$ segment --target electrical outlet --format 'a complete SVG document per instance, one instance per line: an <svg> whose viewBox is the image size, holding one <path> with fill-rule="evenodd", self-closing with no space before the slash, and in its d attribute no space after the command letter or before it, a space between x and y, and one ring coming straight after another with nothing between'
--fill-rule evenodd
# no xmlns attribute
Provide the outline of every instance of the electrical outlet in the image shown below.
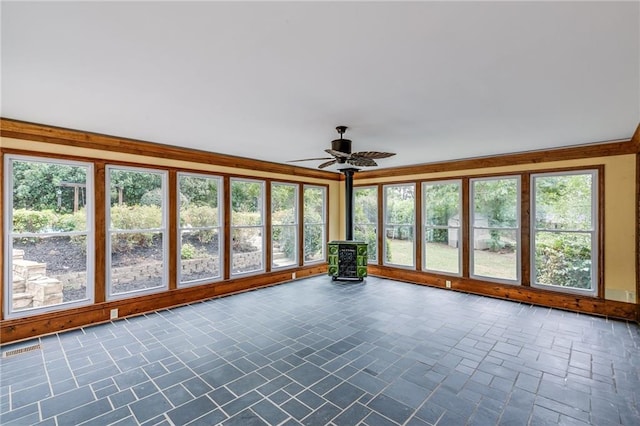
<svg viewBox="0 0 640 426"><path fill-rule="evenodd" d="M451 282L450 280L446 280L446 288L451 288Z"/></svg>
<svg viewBox="0 0 640 426"><path fill-rule="evenodd" d="M118 318L118 308L115 308L110 310L110 319L114 319Z"/></svg>
<svg viewBox="0 0 640 426"><path fill-rule="evenodd" d="M296 279L296 272L292 272L292 279Z"/></svg>

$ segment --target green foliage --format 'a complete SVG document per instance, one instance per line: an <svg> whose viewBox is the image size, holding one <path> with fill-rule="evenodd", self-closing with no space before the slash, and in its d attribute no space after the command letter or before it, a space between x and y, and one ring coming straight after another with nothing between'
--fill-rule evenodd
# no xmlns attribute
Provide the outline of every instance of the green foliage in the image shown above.
<svg viewBox="0 0 640 426"><path fill-rule="evenodd" d="M232 222L233 226L258 226L262 224L262 216L260 212L233 212L232 217Z"/></svg>
<svg viewBox="0 0 640 426"><path fill-rule="evenodd" d="M218 191L219 179L212 177L205 177L184 175L180 175L179 179L180 193L184 195L184 202L181 195L181 207L184 207L186 202L190 205L207 206L211 208L218 208Z"/></svg>
<svg viewBox="0 0 640 426"><path fill-rule="evenodd" d="M592 225L592 193L593 179L591 174L574 174L570 175L562 175L540 176L535 178L535 199L536 229L564 229L579 230L590 229Z"/></svg>
<svg viewBox="0 0 640 426"><path fill-rule="evenodd" d="M122 191L123 199L123 204L132 205L141 204L142 197L147 193L155 190L159 191L162 186L162 174L158 172L130 170L110 169L110 195L112 204L117 204L119 201L119 192Z"/></svg>
<svg viewBox="0 0 640 426"><path fill-rule="evenodd" d="M415 221L415 204L414 187L409 185L401 185L386 187L386 209L387 237L395 239L413 239L413 225ZM408 226L399 226L401 225L410 225Z"/></svg>
<svg viewBox="0 0 640 426"><path fill-rule="evenodd" d="M87 167L33 161L13 160L12 164L13 178L13 207L31 210L53 210L61 212L73 211L74 205L74 188L61 186L62 182L78 183L82 184L86 183L87 175ZM79 188L79 208L85 205L85 188Z"/></svg>
<svg viewBox="0 0 640 426"><path fill-rule="evenodd" d="M195 205L189 205L181 209L180 216L181 226L186 227L200 228L201 227L215 227L219 226L219 216L218 209L208 206L203 205L199 206ZM208 243L212 241L216 235L217 231L213 229L202 229L193 232L201 243Z"/></svg>
<svg viewBox="0 0 640 426"><path fill-rule="evenodd" d="M197 252L196 248L192 245L188 243L184 243L181 247L181 259L184 260L189 260L195 258Z"/></svg>
<svg viewBox="0 0 640 426"><path fill-rule="evenodd" d="M53 231L54 224L57 220L56 214L51 210L38 210L17 209L13 211L13 231L17 233L37 233Z"/></svg>
<svg viewBox="0 0 640 426"><path fill-rule="evenodd" d="M535 259L537 276L536 281L541 284L554 285L582 289L592 289L591 272L592 267L590 241L587 235L581 234L539 233L537 237Z"/></svg>
<svg viewBox="0 0 640 426"><path fill-rule="evenodd" d="M305 260L310 260L317 259L318 255L323 251L325 243L323 236L323 225L304 225L304 252Z"/></svg>
<svg viewBox="0 0 640 426"><path fill-rule="evenodd" d="M423 196L425 208L425 225L430 226L449 226L449 221L454 218L459 220L460 192L460 183L429 183L424 186ZM448 243L448 230L440 228L432 229L430 231L430 241L435 242Z"/></svg>
<svg viewBox="0 0 640 426"><path fill-rule="evenodd" d="M120 206L116 205L111 207L110 213L111 225L111 229L115 230L146 229L161 228L162 220L162 208L155 206L134 206L130 207L125 205ZM138 247L149 247L153 245L154 241L154 233L150 232L141 232L137 233L114 233L112 240L112 253L125 252L129 252Z"/></svg>
<svg viewBox="0 0 640 426"><path fill-rule="evenodd" d="M509 178L504 179L493 179L479 180L474 182L473 190L474 198L474 210L476 218L484 216L488 221L488 226L493 227L510 227L514 226L518 223L517 206L517 179Z"/></svg>
<svg viewBox="0 0 640 426"><path fill-rule="evenodd" d="M304 187L304 224L318 224L323 222L324 212L325 204L324 206L325 190L323 187Z"/></svg>
<svg viewBox="0 0 640 426"><path fill-rule="evenodd" d="M232 178L231 185L231 200L233 212L259 212L264 198L263 192L263 183L254 181L234 180Z"/></svg>

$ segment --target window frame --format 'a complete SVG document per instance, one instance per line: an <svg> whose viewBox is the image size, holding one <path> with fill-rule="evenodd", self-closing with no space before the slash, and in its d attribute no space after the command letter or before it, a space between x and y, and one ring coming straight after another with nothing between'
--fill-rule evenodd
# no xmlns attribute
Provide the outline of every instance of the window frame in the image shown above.
<svg viewBox="0 0 640 426"><path fill-rule="evenodd" d="M465 219L469 228L468 252L469 250L469 277L474 279L518 286L522 285L522 220L521 216L522 204L522 173L516 174L496 175L490 176L469 178L469 217ZM516 257L516 279L512 280L476 274L474 272L475 260L474 237L476 229L497 230L503 231L505 230L515 232L516 244L515 259ZM475 226L475 191L474 182L482 181L501 180L507 180L510 179L516 179L516 213L517 227L479 227Z"/></svg>
<svg viewBox="0 0 640 426"><path fill-rule="evenodd" d="M300 237L299 214L300 209L299 190L300 186L298 183L275 181L271 181L270 184L271 204L270 202L271 210L270 214L271 234L271 270L280 270L298 267L299 263L299 235ZM285 224L274 224L273 217L273 202L274 186L288 186L293 188L294 197L293 218L294 218L293 223ZM276 265L273 258L274 257L273 244L273 234L276 227L289 228L293 228L295 237L295 241L293 245L294 251L294 257L292 263L280 266Z"/></svg>
<svg viewBox="0 0 640 426"><path fill-rule="evenodd" d="M95 167L93 162L89 162L37 156L12 154L4 154L4 181L4 223L3 227L4 237L4 266L3 277L5 285L3 285L3 311L5 319L22 318L55 311L61 311L95 304L95 206L94 180ZM15 311L13 309L13 286L8 283L13 283L13 238L28 237L71 236L86 235L86 270L85 297L79 300L63 302L59 304L28 308ZM86 227L84 231L33 233L13 233L13 186L14 182L13 171L13 161L15 161L73 166L86 168L85 197Z"/></svg>
<svg viewBox="0 0 640 426"><path fill-rule="evenodd" d="M587 168L583 169L564 170L544 171L530 174L530 196L531 204L529 221L530 225L530 283L531 287L550 291L596 297L600 297L600 246L599 242L601 237L600 216L600 202L601 196L599 192L601 171L596 168ZM536 246L536 234L539 230L536 226L536 207L537 209L535 182L535 177L582 175L590 174L592 176L591 187L591 230L551 230L545 229L540 232L559 233L589 233L591 237L591 289L582 289L551 284L541 284L536 282L535 250Z"/></svg>
<svg viewBox="0 0 640 426"><path fill-rule="evenodd" d="M105 243L106 248L105 257L105 296L107 301L121 300L139 296L160 293L168 290L169 282L169 258L170 254L169 247L169 189L168 184L169 178L167 170L146 167L128 166L116 164L106 164L105 169ZM138 229L117 230L113 231L111 228L111 201L110 197L111 179L111 170L119 170L143 173L148 173L157 174L161 176L162 210L161 214L162 222L160 228ZM113 293L112 284L112 233L130 233L157 232L162 235L163 260L162 271L162 285L144 289L134 290L122 293Z"/></svg>
<svg viewBox="0 0 640 426"><path fill-rule="evenodd" d="M417 251L417 236L416 232L417 210L417 197L418 183L414 181L413 182L393 183L383 185L382 190L383 222L382 226L383 232L382 236L383 240L382 265L387 266L414 270L416 269ZM414 195L413 198L413 222L409 224L400 223L396 224L391 224L387 223L387 189L393 187L404 187L402 186L412 187ZM394 226L411 226L413 231L412 252L412 265L405 265L394 263L387 261L388 256L387 237L387 228L389 225Z"/></svg>
<svg viewBox="0 0 640 426"><path fill-rule="evenodd" d="M224 185L222 176L204 174L185 171L177 171L176 176L177 210L176 214L177 220L177 232L176 239L177 243L176 252L177 262L176 281L178 289L206 283L217 282L224 279L224 268L225 262L224 241L225 237L224 228ZM182 176L203 179L211 179L217 181L218 226L210 226L191 228L186 228L181 225L181 199L180 182ZM182 260L181 256L182 242L182 232L185 230L217 230L218 234L218 276L186 281L181 281Z"/></svg>
<svg viewBox="0 0 640 426"><path fill-rule="evenodd" d="M229 235L230 244L229 259L229 275L230 279L266 273L266 224L267 220L266 213L266 181L264 180L236 176L232 176L229 180ZM261 251L261 268L259 269L241 272L233 272L233 265L234 256L233 243L233 235L235 229L260 229L261 239L262 244ZM261 225L234 225L233 220L234 209L233 208L233 186L234 182L255 183L260 184L261 188L261 199L259 203L259 209L261 221Z"/></svg>
<svg viewBox="0 0 640 426"><path fill-rule="evenodd" d="M427 272L458 277L462 277L463 273L463 254L466 244L463 234L463 227L467 218L464 217L463 208L463 179L447 179L445 180L437 180L423 181L421 186L422 210L422 230L421 234L422 254L422 270ZM456 229L458 232L458 245L457 249L458 255L458 271L457 273L427 268L426 232L430 229ZM426 187L430 185L450 185L452 184L458 184L458 207L459 225L456 227L440 225L427 225Z"/></svg>
<svg viewBox="0 0 640 426"><path fill-rule="evenodd" d="M301 254L304 266L322 263L327 261L327 233L328 190L327 186L310 184L303 184L302 187L303 194L302 203L303 218L301 226L302 226L302 252ZM305 203L304 199L307 189L319 189L322 193L322 213L321 222L317 222L307 223L304 209ZM306 225L317 226L321 226L322 233L321 240L321 255L319 259L311 260L306 260L306 253L305 249L306 245Z"/></svg>

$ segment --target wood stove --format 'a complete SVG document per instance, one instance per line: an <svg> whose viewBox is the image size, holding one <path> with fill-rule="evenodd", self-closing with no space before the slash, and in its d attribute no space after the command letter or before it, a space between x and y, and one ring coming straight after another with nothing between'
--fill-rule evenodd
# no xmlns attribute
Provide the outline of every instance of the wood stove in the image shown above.
<svg viewBox="0 0 640 426"><path fill-rule="evenodd" d="M367 275L368 251L366 242L357 241L353 241L353 174L360 169L352 168L339 170L345 175L345 213L346 241L333 241L328 243L328 275L332 277L332 280L354 280L362 281Z"/></svg>

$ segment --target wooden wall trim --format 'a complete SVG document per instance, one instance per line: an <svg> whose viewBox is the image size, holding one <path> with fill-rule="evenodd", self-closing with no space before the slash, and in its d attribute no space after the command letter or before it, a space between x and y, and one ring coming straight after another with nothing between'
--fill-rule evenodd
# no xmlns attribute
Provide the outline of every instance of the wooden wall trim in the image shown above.
<svg viewBox="0 0 640 426"><path fill-rule="evenodd" d="M637 207L636 223L636 297L637 310L636 315L636 321L640 324L640 151L636 156L636 209ZM640 149L640 124L634 136L639 147Z"/></svg>
<svg viewBox="0 0 640 426"><path fill-rule="evenodd" d="M326 273L326 264L309 267L264 274L199 286L176 289L155 294L120 300L93 304L88 306L48 313L22 318L0 321L0 334L2 338L0 345L81 327L110 321L110 310L117 308L119 313L119 318L134 316L159 310L203 301L214 298L238 293L258 288L290 282L292 270L296 272L298 279Z"/></svg>
<svg viewBox="0 0 640 426"><path fill-rule="evenodd" d="M369 275L382 277L404 282L441 288L448 291L445 280L451 281L451 290L520 302L551 308L556 308L571 311L631 321L635 320L637 308L635 304L589 297L583 297L579 295L554 292L543 289L482 281L468 278L439 275L382 266L369 265Z"/></svg>
<svg viewBox="0 0 640 426"><path fill-rule="evenodd" d="M385 178L430 173L492 168L497 167L570 160L631 154L638 152L640 145L640 135L634 136L639 142L632 143L632 139L627 139L587 145L545 150L500 155L489 157L482 157L407 166L374 170L361 171L356 175L357 179Z"/></svg>
<svg viewBox="0 0 640 426"><path fill-rule="evenodd" d="M327 179L337 181L341 178L339 173L269 162L246 158L185 148L169 145L118 137L26 122L4 118L0 118L0 135L6 137L62 145L161 158L171 158L177 160L242 169L246 169L301 177Z"/></svg>

